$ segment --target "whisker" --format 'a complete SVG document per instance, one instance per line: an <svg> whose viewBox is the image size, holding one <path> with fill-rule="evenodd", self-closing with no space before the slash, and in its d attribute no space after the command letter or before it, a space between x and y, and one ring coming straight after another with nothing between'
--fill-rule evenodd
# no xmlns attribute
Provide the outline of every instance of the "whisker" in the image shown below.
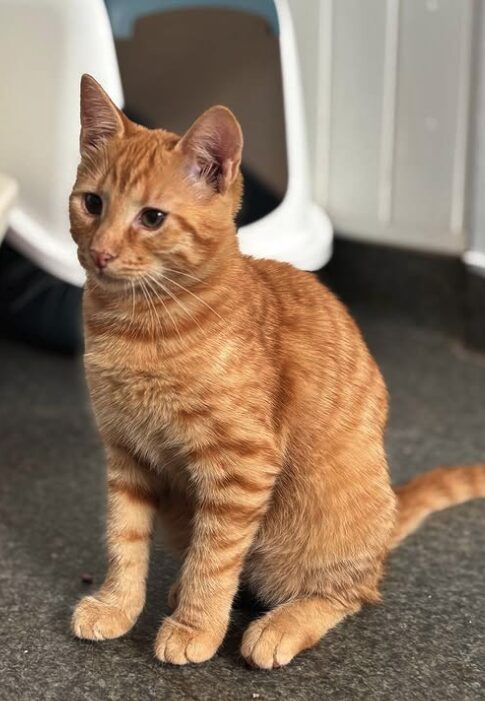
<svg viewBox="0 0 485 701"><path fill-rule="evenodd" d="M151 285L145 277L145 282L158 300L162 303L164 310L168 315L179 337L181 342L183 343L183 339L180 333L180 331L175 321L175 320L160 294L157 293L156 289L153 288L152 283ZM145 276L155 284L156 280L149 275Z"/></svg>
<svg viewBox="0 0 485 701"><path fill-rule="evenodd" d="M225 321L216 310L204 300L189 289L185 287L179 283L166 276L162 276L164 280L165 280L175 285L180 288L203 304L215 314L221 321Z"/></svg>
<svg viewBox="0 0 485 701"><path fill-rule="evenodd" d="M165 271L185 276L186 277L190 278L202 284L207 284L206 282L195 276L191 274L189 274L179 270L166 268L164 265L164 271Z"/></svg>
<svg viewBox="0 0 485 701"><path fill-rule="evenodd" d="M150 297L149 293L145 286L145 282L140 278L141 287L148 305L151 320L153 325L155 326L158 324L162 334L164 338L163 327L157 313L156 307L154 305L153 301ZM153 309L154 316L152 316L152 311Z"/></svg>
<svg viewBox="0 0 485 701"><path fill-rule="evenodd" d="M141 280L140 281L140 288L147 304L147 308L149 312L150 316L150 321L153 322L151 314L151 309L150 309L148 301L146 292L143 284Z"/></svg>
<svg viewBox="0 0 485 701"><path fill-rule="evenodd" d="M130 284L131 282L132 302L132 311L130 323L130 329L136 326L136 301L135 286L133 281L131 279Z"/></svg>
<svg viewBox="0 0 485 701"><path fill-rule="evenodd" d="M157 278L151 277L152 281L159 286L162 291L169 295L174 302L179 306L186 315L194 321L194 322L205 335L205 330L200 324L187 307L167 288L162 284L161 280Z"/></svg>
<svg viewBox="0 0 485 701"><path fill-rule="evenodd" d="M131 282L132 298L132 317L133 321L135 321L136 311L135 306L136 308L135 291L135 286L133 281L129 281Z"/></svg>

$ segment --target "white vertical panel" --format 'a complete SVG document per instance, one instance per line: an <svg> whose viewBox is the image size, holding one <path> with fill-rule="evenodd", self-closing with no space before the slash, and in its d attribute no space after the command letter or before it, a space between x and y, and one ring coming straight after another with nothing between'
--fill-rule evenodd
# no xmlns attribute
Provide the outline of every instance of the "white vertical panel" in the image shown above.
<svg viewBox="0 0 485 701"><path fill-rule="evenodd" d="M387 225L391 222L395 155L395 141L398 71L399 35L400 0L386 0L385 46L384 51L383 82L382 123L379 183L378 220L383 225Z"/></svg>
<svg viewBox="0 0 485 701"><path fill-rule="evenodd" d="M470 149L471 165L471 172L470 223L471 232L468 248L464 255L465 262L485 274L485 122L485 9L482 4L478 15L477 32L478 42L476 56L475 82L473 91L476 113L473 126L473 149Z"/></svg>
<svg viewBox="0 0 485 701"><path fill-rule="evenodd" d="M474 54L473 47L476 31L474 27L474 20L479 18L476 0L470 0L464 3L464 11L461 30L459 80L457 110L457 120L454 153L454 165L451 216L451 230L452 234L463 239L465 225L466 193L469 152L469 140L471 132L470 116L471 106L471 92Z"/></svg>
<svg viewBox="0 0 485 701"><path fill-rule="evenodd" d="M350 206L356 216L375 216L377 208L379 170L380 136L382 124L382 100L384 53L385 4L382 0L337 0L333 2L331 91L330 106L330 151L328 164L322 164L322 168L328 168L328 207L336 215L347 212Z"/></svg>
<svg viewBox="0 0 485 701"><path fill-rule="evenodd" d="M441 237L451 229L451 211L454 191L453 182L456 155L455 148L460 108L460 91L463 24L466 18L469 0L433 0L405 2L401 3L399 62L396 123L396 144L392 219L394 223L404 227L417 227L430 238Z"/></svg>
<svg viewBox="0 0 485 701"><path fill-rule="evenodd" d="M456 252L463 251L466 235L464 217L466 198L473 23L477 15L477 2L471 0L320 0L320 56L318 82L316 185L318 200L328 209L337 230L357 237L434 250Z"/></svg>

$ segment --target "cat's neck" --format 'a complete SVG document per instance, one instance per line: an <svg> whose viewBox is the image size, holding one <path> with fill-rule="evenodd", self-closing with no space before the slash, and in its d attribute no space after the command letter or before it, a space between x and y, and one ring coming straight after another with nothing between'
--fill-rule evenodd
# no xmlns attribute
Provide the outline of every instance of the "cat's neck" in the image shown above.
<svg viewBox="0 0 485 701"><path fill-rule="evenodd" d="M87 331L91 335L109 335L130 338L134 341L153 341L157 343L180 343L190 337L192 341L199 334L215 334L221 329L231 310L236 304L241 278L244 274L245 258L238 252L197 275L168 272L156 276L152 275L118 284L106 284L90 274L85 288L84 314Z"/></svg>

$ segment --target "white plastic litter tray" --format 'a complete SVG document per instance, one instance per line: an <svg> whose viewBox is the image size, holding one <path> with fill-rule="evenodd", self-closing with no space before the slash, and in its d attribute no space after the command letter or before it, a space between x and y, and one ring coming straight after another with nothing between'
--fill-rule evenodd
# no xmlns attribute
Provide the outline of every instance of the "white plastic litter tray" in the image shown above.
<svg viewBox="0 0 485 701"><path fill-rule="evenodd" d="M14 246L47 271L72 284L83 285L84 278L69 231L68 198L78 162L79 114L79 83L82 72L90 73L99 81L118 105L124 104L111 24L103 0L0 0L0 102L2 109L0 128L0 163L19 183L18 203L11 212L8 237ZM287 261L303 269L314 270L324 266L331 254L332 228L327 215L313 201L311 195L302 91L291 14L286 0L275 0L275 6L278 20L285 117L288 184L283 201L270 214L241 229L239 234L242 251L255 256ZM239 10L245 1L238 0Z"/></svg>

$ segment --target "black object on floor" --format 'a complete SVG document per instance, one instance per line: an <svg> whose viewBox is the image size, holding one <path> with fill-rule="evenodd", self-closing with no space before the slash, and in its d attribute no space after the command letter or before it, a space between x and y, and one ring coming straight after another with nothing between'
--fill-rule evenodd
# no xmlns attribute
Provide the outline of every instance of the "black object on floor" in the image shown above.
<svg viewBox="0 0 485 701"><path fill-rule="evenodd" d="M81 308L82 290L60 280L41 269L6 243L0 245L0 329L2 335L13 337L46 349L67 353L81 352L83 346L82 337Z"/></svg>
<svg viewBox="0 0 485 701"><path fill-rule="evenodd" d="M485 278L484 273L470 268L467 275L466 298L465 340L470 346L480 350L485 351Z"/></svg>
<svg viewBox="0 0 485 701"><path fill-rule="evenodd" d="M132 632L122 639L95 644L75 640L68 629L74 601L101 583L105 570L103 540L104 500L103 455L88 405L80 359L56 356L5 340L0 343L0 646L0 701L43 699L54 701L99 701L125 699L202 700L383 701L483 701L485 684L485 606L483 564L485 560L485 501L475 501L437 514L390 556L383 588L383 604L368 608L340 624L315 648L302 654L287 668L267 673L246 668L238 652L242 631L256 613L249 609L235 610L232 628L219 654L205 665L180 668L158 664L151 651L161 616L167 612L166 595L176 573L176 562L158 549L153 556L146 609ZM395 483L435 465L485 459L485 356L466 352L441 328L427 328L409 312L390 314L388 308L361 303L352 307L389 385L392 406L386 442ZM81 581L85 572L94 578L93 586Z"/></svg>

